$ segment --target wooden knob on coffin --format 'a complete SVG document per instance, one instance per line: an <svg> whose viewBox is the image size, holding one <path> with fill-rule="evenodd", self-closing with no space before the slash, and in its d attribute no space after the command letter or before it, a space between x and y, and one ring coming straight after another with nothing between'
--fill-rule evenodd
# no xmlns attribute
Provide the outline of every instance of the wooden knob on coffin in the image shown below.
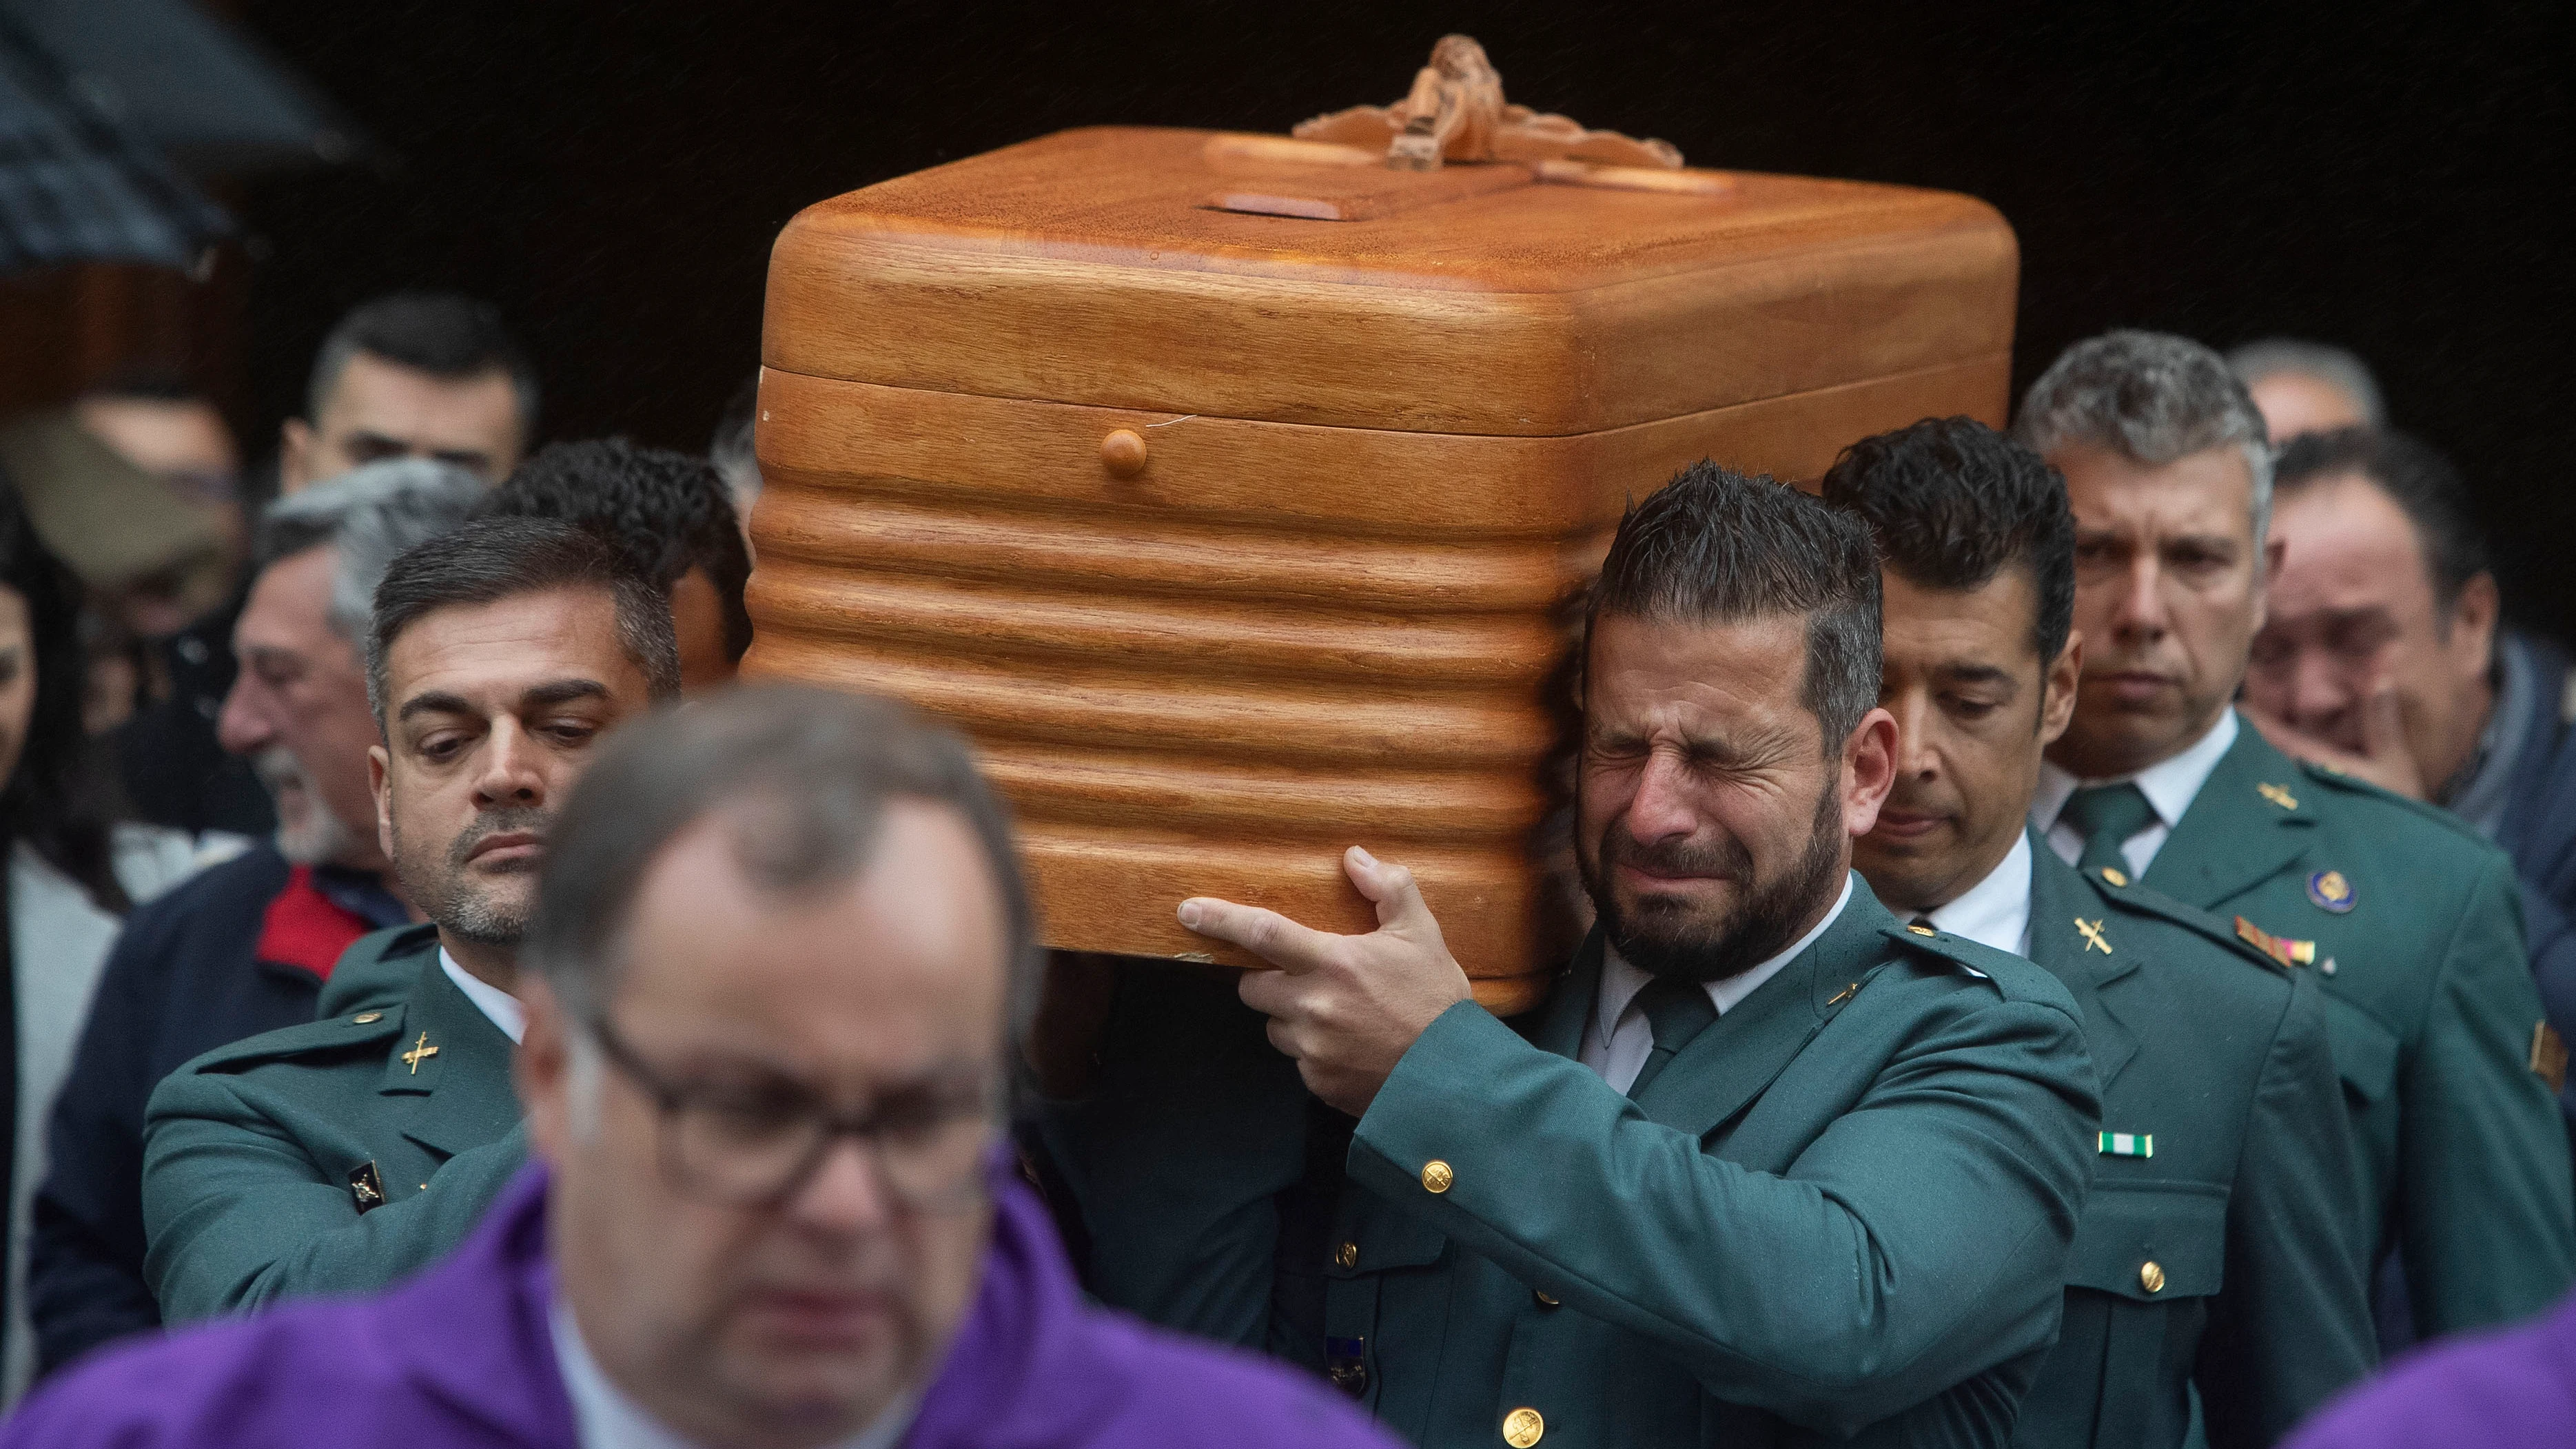
<svg viewBox="0 0 2576 1449"><path fill-rule="evenodd" d="M1112 474L1122 478L1131 477L1143 471L1148 459L1147 444L1138 432L1126 429L1111 431L1103 440L1100 449L1102 462Z"/></svg>

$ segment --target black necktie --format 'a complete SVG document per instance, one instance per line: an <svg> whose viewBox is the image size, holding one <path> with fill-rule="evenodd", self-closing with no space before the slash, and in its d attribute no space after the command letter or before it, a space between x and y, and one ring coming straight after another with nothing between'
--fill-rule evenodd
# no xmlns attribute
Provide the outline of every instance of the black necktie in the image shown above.
<svg viewBox="0 0 2576 1449"><path fill-rule="evenodd" d="M1653 1047L1627 1092L1633 1098L1639 1096L1683 1047L1720 1016L1703 984L1674 978L1658 977L1640 990L1634 1001L1647 1017L1653 1035Z"/></svg>
<svg viewBox="0 0 2576 1449"><path fill-rule="evenodd" d="M2131 867L2120 850L2123 843L2158 819L2153 807L2132 781L2077 790L2069 799L2060 818L2073 826L2086 841L2078 867L2087 875L2097 875L2108 867L2126 874Z"/></svg>

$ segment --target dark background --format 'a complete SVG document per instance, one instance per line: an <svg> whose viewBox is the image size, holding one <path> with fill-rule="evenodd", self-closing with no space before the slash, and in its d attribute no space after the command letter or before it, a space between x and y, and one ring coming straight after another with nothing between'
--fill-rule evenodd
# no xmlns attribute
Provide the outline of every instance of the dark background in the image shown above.
<svg viewBox="0 0 2576 1449"><path fill-rule="evenodd" d="M2397 422L2430 435L2467 467L2502 552L2508 590L2531 623L2576 634L2576 572L2559 564L2576 512L2558 466L2571 297L2570 93L2576 54L2566 5L2008 6L1942 2L1631 7L1522 4L1214 4L994 6L770 0L238 0L240 18L370 130L392 162L255 183L239 194L262 247L249 284L249 423L263 441L296 406L314 345L343 306L399 285L453 285L496 299L541 361L550 437L624 432L653 443L700 448L725 400L755 363L767 246L801 205L875 181L1068 126L1120 122L1281 131L1314 112L1397 98L1444 29L1478 36L1516 99L1599 126L1671 139L1698 165L1822 174L1959 189L1994 202L2019 230L2024 262L2017 387L2070 341L2115 324L2174 329L2222 346L2281 331L2352 345L2379 369Z"/></svg>

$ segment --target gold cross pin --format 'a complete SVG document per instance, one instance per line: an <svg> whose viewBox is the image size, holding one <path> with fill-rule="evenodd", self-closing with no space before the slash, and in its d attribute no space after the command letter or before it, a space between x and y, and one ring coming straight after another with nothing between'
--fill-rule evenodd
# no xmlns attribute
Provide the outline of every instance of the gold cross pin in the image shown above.
<svg viewBox="0 0 2576 1449"><path fill-rule="evenodd" d="M2282 809L2295 811L2298 807L2298 802L2287 787L2270 783L2258 783L2256 789L2261 796Z"/></svg>
<svg viewBox="0 0 2576 1449"><path fill-rule="evenodd" d="M2085 941L2087 949L2098 949L2104 954L2113 954L2112 948L2104 937L2101 920L2088 922L2079 916L2074 919L2074 923Z"/></svg>
<svg viewBox="0 0 2576 1449"><path fill-rule="evenodd" d="M421 1060L437 1055L440 1049L428 1043L426 1033L422 1032L415 1046L401 1054L399 1059L408 1064L412 1076L417 1074Z"/></svg>

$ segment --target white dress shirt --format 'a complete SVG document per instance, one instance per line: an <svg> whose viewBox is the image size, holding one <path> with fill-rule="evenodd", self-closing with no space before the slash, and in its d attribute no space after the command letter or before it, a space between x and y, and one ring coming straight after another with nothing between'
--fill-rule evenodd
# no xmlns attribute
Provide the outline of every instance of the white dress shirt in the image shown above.
<svg viewBox="0 0 2576 1449"><path fill-rule="evenodd" d="M2070 865L2080 861L2086 842L2072 824L2059 819L2076 788L2133 781L2154 810L2156 819L2122 843L2121 851L2135 877L2144 878L2154 857L2219 762L2237 738L2240 727L2236 712L2230 707L2198 742L2181 752L2133 775L2080 781L2054 763L2044 761L2029 817L2034 827L2042 831L2054 851Z"/></svg>
<svg viewBox="0 0 2576 1449"><path fill-rule="evenodd" d="M569 1306L557 1295L550 1306L549 1326L558 1365L573 1409L580 1449L700 1449L697 1445L671 1430L611 1381L589 1353ZM832 1449L890 1449L911 1425L914 1405L909 1395L888 1408L870 1427Z"/></svg>
<svg viewBox="0 0 2576 1449"><path fill-rule="evenodd" d="M1986 877L1946 905L1927 913L1930 923L1940 931L2027 959L2033 861L2028 832L2018 833L2010 852Z"/></svg>
<svg viewBox="0 0 2576 1449"><path fill-rule="evenodd" d="M1592 1019L1583 1039L1579 1060L1624 1094L1639 1074L1653 1047L1652 1025L1634 999L1654 977L1620 957L1616 950L1605 944L1603 965ZM1852 882L1848 872L1840 897L1817 924L1784 951L1735 976L1703 984L1721 1017L1814 943L1839 918L1852 896Z"/></svg>
<svg viewBox="0 0 2576 1449"><path fill-rule="evenodd" d="M525 1027L524 1009L515 997L481 980L463 969L442 945L439 954L442 970L479 1010L516 1045L522 1040Z"/></svg>

